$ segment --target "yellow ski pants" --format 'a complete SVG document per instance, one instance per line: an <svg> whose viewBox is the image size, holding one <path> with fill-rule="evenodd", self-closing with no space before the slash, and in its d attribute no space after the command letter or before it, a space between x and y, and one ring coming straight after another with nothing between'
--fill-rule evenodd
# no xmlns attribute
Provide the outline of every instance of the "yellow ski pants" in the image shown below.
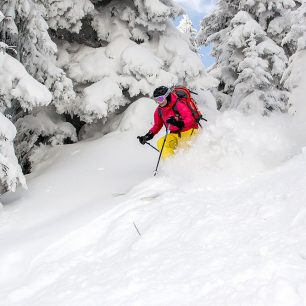
<svg viewBox="0 0 306 306"><path fill-rule="evenodd" d="M190 129L179 134L175 133L169 133L167 136L162 153L162 158L165 159L174 154L175 149L179 146L180 147L188 147L188 141L190 140L199 133L198 129ZM157 147L159 151L161 151L166 135L162 137L157 141Z"/></svg>

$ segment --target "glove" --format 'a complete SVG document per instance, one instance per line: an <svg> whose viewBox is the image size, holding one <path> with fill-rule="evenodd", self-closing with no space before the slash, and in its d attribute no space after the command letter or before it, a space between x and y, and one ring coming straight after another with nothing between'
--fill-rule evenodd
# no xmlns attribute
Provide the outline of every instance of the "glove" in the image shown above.
<svg viewBox="0 0 306 306"><path fill-rule="evenodd" d="M148 141L152 139L154 136L153 132L149 131L146 135L143 136L139 136L137 137L140 143L143 145Z"/></svg>
<svg viewBox="0 0 306 306"><path fill-rule="evenodd" d="M182 129L184 126L185 125L183 121L181 120L177 120L172 116L168 118L166 122L167 123L168 123L179 128L180 129Z"/></svg>

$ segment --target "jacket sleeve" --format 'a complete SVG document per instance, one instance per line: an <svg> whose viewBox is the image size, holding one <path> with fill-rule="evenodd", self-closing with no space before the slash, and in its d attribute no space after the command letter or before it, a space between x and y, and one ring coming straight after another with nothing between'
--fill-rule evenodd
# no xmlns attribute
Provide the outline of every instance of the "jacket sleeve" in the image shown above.
<svg viewBox="0 0 306 306"><path fill-rule="evenodd" d="M187 105L186 105L182 102L178 101L177 105L177 109L180 114L185 125L186 126L191 126L195 121L195 119L194 119L191 111Z"/></svg>
<svg viewBox="0 0 306 306"><path fill-rule="evenodd" d="M160 116L157 109L156 108L154 115L154 124L152 128L149 130L155 135L160 131L163 126L163 121L161 117L160 119Z"/></svg>

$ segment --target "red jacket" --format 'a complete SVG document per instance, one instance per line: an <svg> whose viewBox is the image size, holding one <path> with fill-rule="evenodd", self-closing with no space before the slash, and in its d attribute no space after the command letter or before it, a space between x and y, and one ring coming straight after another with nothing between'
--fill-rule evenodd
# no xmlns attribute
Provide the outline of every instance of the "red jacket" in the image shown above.
<svg viewBox="0 0 306 306"><path fill-rule="evenodd" d="M185 125L181 130L178 128L170 124L169 126L170 132L176 132L180 131L183 132L193 128L198 128L198 123L196 123L191 111L184 103L177 99L176 95L171 93L171 100L166 106L162 107L158 106L154 114L154 124L150 131L155 135L160 131L164 124L166 124L167 119L172 116L179 120L183 120ZM176 107L179 114L180 114L181 118L178 118L176 113L174 112L173 107L176 102ZM159 113L159 109L161 110L162 118L161 118Z"/></svg>

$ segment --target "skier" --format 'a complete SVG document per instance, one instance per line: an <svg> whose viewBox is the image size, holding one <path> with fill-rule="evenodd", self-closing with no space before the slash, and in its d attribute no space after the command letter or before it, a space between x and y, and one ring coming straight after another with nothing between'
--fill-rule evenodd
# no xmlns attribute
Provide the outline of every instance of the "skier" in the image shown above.
<svg viewBox="0 0 306 306"><path fill-rule="evenodd" d="M164 159L174 154L174 152L177 147L186 144L191 138L193 136L197 135L199 126L192 114L192 112L184 102L179 99L175 93L171 92L171 89L164 86L154 89L153 97L158 105L154 114L154 125L145 136L138 136L140 143L144 145L148 141L152 139L161 129L164 123L170 133L160 138L157 142L158 151L162 151L162 156ZM162 149L164 142L164 148Z"/></svg>

